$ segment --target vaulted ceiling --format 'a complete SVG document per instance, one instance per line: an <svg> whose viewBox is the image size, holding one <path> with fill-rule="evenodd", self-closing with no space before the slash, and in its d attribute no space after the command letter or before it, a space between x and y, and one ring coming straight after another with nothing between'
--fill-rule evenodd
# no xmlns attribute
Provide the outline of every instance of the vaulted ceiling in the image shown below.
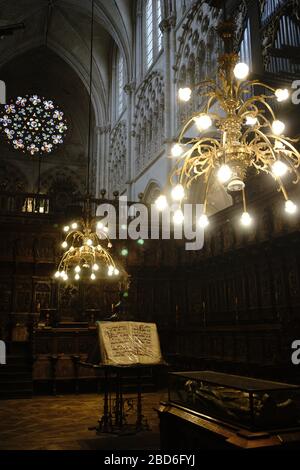
<svg viewBox="0 0 300 470"><path fill-rule="evenodd" d="M26 29L17 31L11 36L5 36L0 42L0 73L6 69L8 63L14 63L14 69L16 74L16 62L20 61L19 73L21 78L25 65L22 57L32 56L33 51L39 51L36 60L36 70L34 70L34 59L31 59L32 77L27 79L34 80L34 75L40 64L41 56L48 56L43 65L47 62L51 70L51 57L54 61L53 66L57 72L58 87L60 78L60 69L54 58L55 54L70 67L71 67L86 88L88 89L90 65L89 61L90 49L91 11L92 0L0 0L0 26L23 22ZM128 73L130 76L131 59L132 24L131 23L133 0L95 0L95 6L93 97L93 101L96 123L107 122L109 89L111 85L110 76L112 51L115 44L121 49L126 59ZM45 47L52 52L47 54ZM8 94L11 93L8 82ZM28 69L24 74L28 76Z"/></svg>

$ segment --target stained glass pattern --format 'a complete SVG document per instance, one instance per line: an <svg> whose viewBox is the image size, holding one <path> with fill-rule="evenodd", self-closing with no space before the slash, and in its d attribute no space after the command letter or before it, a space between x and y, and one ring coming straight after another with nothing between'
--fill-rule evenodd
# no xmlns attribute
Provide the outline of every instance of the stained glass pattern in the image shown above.
<svg viewBox="0 0 300 470"><path fill-rule="evenodd" d="M38 155L40 156L52 153L56 149L63 143L68 129L66 120L64 114L53 102L37 95L27 95L23 97L18 97L7 104L1 107L0 120L0 124L2 132L7 138L9 143L16 149L32 155Z"/></svg>

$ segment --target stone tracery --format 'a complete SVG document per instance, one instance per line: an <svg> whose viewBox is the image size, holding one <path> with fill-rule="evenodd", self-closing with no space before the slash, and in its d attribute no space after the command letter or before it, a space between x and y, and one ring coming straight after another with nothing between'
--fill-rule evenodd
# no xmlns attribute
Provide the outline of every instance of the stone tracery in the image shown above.
<svg viewBox="0 0 300 470"><path fill-rule="evenodd" d="M127 126L125 121L120 121L116 127L112 130L110 141L110 153L108 174L109 176L109 191L111 195L115 191L119 191L121 194L125 188L126 182L127 158Z"/></svg>
<svg viewBox="0 0 300 470"><path fill-rule="evenodd" d="M143 83L137 95L137 102L135 110L133 126L133 134L135 138L135 174L140 173L145 167L157 154L160 150L164 139L164 109L165 105L164 98L164 81L161 73L157 71L153 71Z"/></svg>

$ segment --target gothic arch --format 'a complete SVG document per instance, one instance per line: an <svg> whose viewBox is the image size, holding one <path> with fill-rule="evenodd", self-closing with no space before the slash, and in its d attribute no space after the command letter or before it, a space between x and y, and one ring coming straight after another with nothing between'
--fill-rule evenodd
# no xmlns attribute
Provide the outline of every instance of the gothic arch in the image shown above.
<svg viewBox="0 0 300 470"><path fill-rule="evenodd" d="M161 149L164 138L164 110L165 106L164 85L163 75L157 71L153 71L143 83L137 95L137 101L133 123L133 135L135 138L135 173L139 174L145 167L158 153Z"/></svg>
<svg viewBox="0 0 300 470"><path fill-rule="evenodd" d="M143 202L148 205L154 204L157 198L161 193L161 188L158 182L154 180L150 180L144 192L143 197Z"/></svg>

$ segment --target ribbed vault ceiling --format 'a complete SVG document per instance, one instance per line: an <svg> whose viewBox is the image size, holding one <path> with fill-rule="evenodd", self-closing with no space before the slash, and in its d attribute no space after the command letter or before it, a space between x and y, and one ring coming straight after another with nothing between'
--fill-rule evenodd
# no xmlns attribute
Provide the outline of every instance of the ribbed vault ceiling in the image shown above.
<svg viewBox="0 0 300 470"><path fill-rule="evenodd" d="M25 24L25 29L17 31L11 36L4 37L0 42L0 73L3 66L29 52L45 46L56 54L72 68L86 87L88 87L89 75L90 32L91 18L91 0L0 0L0 26L22 22ZM107 99L110 86L110 75L112 50L115 43L121 49L126 59L128 73L131 61L130 53L132 32L131 27L131 10L134 2L130 0L95 0L94 66L94 73L93 80L94 94L93 101L97 125L107 121L108 104Z"/></svg>

